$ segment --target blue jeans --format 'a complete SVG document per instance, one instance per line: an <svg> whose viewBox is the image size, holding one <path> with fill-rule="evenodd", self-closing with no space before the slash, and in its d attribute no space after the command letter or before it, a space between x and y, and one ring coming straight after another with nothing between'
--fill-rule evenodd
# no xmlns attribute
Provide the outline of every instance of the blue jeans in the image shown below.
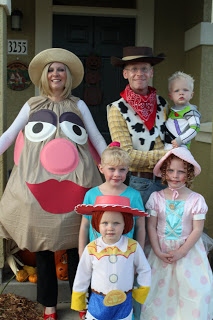
<svg viewBox="0 0 213 320"><path fill-rule="evenodd" d="M161 184L161 180L159 179L157 179L157 181L155 176L153 176L153 180L145 178L134 176L130 174L129 186L140 192L143 201L144 207L152 192L153 193L155 191L159 191L167 187L167 186Z"/></svg>

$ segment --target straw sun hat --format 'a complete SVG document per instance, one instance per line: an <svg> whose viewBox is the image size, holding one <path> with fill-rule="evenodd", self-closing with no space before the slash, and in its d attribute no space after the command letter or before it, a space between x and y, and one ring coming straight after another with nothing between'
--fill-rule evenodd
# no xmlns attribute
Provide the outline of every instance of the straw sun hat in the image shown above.
<svg viewBox="0 0 213 320"><path fill-rule="evenodd" d="M52 49L47 49L37 54L31 61L28 69L30 78L34 85L39 86L39 82L44 68L48 63L59 62L65 64L69 69L73 78L72 89L76 88L81 82L83 78L84 74L84 70L83 65L79 58L76 55L69 51L64 49L58 48L50 48Z"/></svg>
<svg viewBox="0 0 213 320"><path fill-rule="evenodd" d="M160 170L163 163L171 154L173 154L179 158L193 165L194 167L194 172L195 176L199 175L201 171L201 167L200 166L196 161L189 150L187 148L183 147L180 147L172 149L169 151L158 161L153 170L154 175L158 177L161 177L161 170Z"/></svg>
<svg viewBox="0 0 213 320"><path fill-rule="evenodd" d="M152 64L150 65L155 65L161 62L165 59L165 55L162 53L156 56L154 56L152 49L153 48L147 47L140 47L131 46L127 47L123 47L123 58L119 58L112 56L111 59L111 64L114 66L123 67L125 64L133 62L144 62Z"/></svg>
<svg viewBox="0 0 213 320"><path fill-rule="evenodd" d="M130 201L128 197L120 196L105 195L101 196L97 196L94 205L90 205L80 204L75 207L75 211L80 214L85 215L92 215L93 212L100 211L109 211L124 212L132 214L134 216L147 216L149 215L145 212L141 210L134 208L133 209L130 205Z"/></svg>

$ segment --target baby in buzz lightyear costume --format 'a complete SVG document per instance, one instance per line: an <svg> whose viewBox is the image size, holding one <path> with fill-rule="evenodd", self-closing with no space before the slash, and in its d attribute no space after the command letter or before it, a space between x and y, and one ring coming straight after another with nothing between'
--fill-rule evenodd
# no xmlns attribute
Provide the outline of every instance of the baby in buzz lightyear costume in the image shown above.
<svg viewBox="0 0 213 320"><path fill-rule="evenodd" d="M86 205L82 204L75 207L75 211L81 214L92 215L91 223L95 231L99 232L102 235L87 245L80 260L74 282L72 296L71 308L78 311L86 310L86 294L90 283L92 293L89 300L88 308L85 319L90 320L121 320L119 319L131 320L133 311L132 302L132 297L142 305L146 299L151 285L151 270L143 251L138 242L123 235L129 232L133 226L133 216L147 216L148 214L140 210L131 208L129 198L121 196L108 196L104 195L96 197L95 205ZM139 285L138 289L133 289L134 275L136 271L137 275L137 281Z"/></svg>

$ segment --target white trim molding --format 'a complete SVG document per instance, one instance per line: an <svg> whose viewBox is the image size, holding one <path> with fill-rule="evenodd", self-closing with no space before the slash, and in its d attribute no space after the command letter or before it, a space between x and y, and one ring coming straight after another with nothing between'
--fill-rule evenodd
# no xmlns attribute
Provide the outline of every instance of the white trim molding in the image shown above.
<svg viewBox="0 0 213 320"><path fill-rule="evenodd" d="M52 11L54 14L73 15L87 15L106 16L127 17L136 17L137 15L137 9L116 8L101 7L97 7L77 6L73 6L53 5L52 7Z"/></svg>
<svg viewBox="0 0 213 320"><path fill-rule="evenodd" d="M11 0L0 0L0 6L3 6L7 14L7 15L11 15Z"/></svg>
<svg viewBox="0 0 213 320"><path fill-rule="evenodd" d="M185 34L185 40L184 47L185 51L187 51L201 45L213 45L213 24L209 22L201 22L192 28L186 31Z"/></svg>
<svg viewBox="0 0 213 320"><path fill-rule="evenodd" d="M200 127L200 131L198 133L195 138L196 141L201 142L207 143L211 144L212 142L212 122L208 122L204 123L201 123Z"/></svg>

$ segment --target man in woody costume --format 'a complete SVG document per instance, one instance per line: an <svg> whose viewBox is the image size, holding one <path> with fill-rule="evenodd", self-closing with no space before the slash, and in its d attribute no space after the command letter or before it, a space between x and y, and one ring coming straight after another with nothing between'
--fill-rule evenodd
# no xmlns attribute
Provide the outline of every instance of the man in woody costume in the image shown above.
<svg viewBox="0 0 213 320"><path fill-rule="evenodd" d="M123 58L111 57L111 62L113 66L119 67L123 68L123 76L129 82L125 89L120 94L121 98L107 106L108 120L108 124L112 141L116 141L120 142L121 147L128 152L131 158L130 171L130 178L129 185L140 192L145 205L149 197L152 192L161 190L163 187L159 178L155 177L152 172L153 168L158 161L166 152L164 149L164 141L165 123L167 115L167 104L164 98L158 95L155 88L149 86L149 82L153 75L153 66L163 61L166 57L162 54L154 56L151 48L147 47L125 47L123 50Z"/></svg>

